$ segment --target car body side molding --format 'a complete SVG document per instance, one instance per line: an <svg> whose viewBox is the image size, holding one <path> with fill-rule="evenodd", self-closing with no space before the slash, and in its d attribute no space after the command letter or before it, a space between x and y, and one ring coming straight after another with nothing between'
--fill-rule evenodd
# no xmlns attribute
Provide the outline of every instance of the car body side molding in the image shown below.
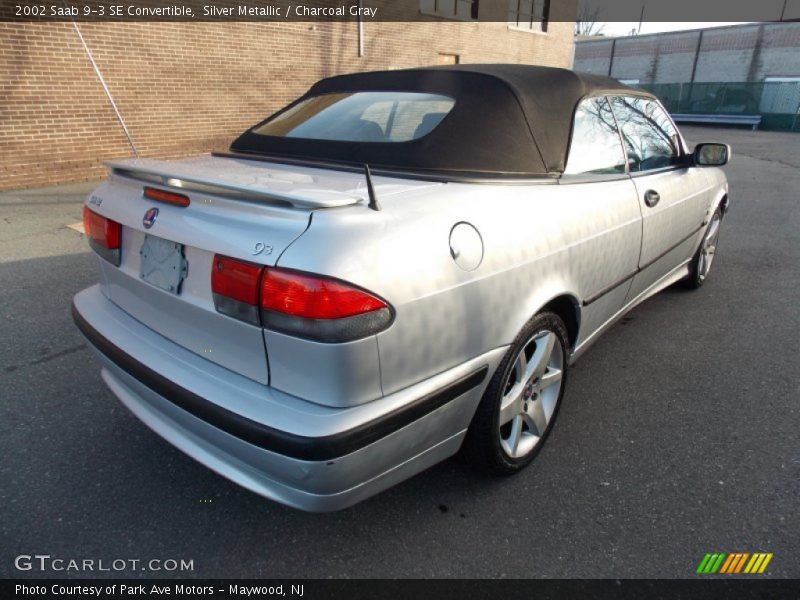
<svg viewBox="0 0 800 600"><path fill-rule="evenodd" d="M582 302L582 306L587 306L604 296L637 275L674 250L694 236L702 230L705 224L702 225L674 244L644 265L641 266L620 280L593 294L585 298Z"/></svg>

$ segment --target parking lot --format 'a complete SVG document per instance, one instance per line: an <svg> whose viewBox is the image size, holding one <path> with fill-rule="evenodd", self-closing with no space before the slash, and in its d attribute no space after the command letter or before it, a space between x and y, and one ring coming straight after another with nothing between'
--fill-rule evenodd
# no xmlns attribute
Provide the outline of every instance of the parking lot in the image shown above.
<svg viewBox="0 0 800 600"><path fill-rule="evenodd" d="M69 559L193 559L192 573L121 571L122 576L273 577L692 577L705 552L774 552L767 575L800 578L800 398L798 298L800 294L800 136L795 134L685 127L689 142L722 141L732 144L734 157L726 168L731 186L730 214L725 219L717 257L707 285L695 293L671 288L639 306L606 334L575 366L557 425L534 464L515 478L497 479L479 475L455 458L353 508L334 514L306 514L269 502L223 479L164 442L129 413L102 383L98 367L70 319L71 295L95 282L95 267L84 238L67 225L79 221L87 184L0 194L0 378L0 577L43 574L14 570L15 556L38 553Z"/></svg>

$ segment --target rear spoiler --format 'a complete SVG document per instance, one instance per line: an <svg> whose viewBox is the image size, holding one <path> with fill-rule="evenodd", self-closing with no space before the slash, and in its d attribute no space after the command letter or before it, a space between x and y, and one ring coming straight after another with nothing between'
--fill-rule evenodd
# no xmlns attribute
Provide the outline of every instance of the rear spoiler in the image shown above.
<svg viewBox="0 0 800 600"><path fill-rule="evenodd" d="M370 201L359 195L330 190L312 189L289 192L277 191L268 187L268 176L258 182L257 166L246 165L240 160L230 160L224 166L224 175L200 174L195 166L177 161L166 161L151 159L131 159L120 161L110 161L104 163L110 175L176 189L186 192L198 192L247 201L281 204L303 209L331 208L346 206ZM214 157L213 161L227 161L222 157Z"/></svg>

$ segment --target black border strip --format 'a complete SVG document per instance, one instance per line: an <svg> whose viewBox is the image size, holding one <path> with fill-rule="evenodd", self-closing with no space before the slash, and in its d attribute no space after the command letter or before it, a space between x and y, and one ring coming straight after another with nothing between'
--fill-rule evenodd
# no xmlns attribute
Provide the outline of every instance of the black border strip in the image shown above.
<svg viewBox="0 0 800 600"><path fill-rule="evenodd" d="M784 562L789 565L772 569L765 575L699 576L694 573L694 557L688 556L670 571L691 579L621 579L613 577L616 572L599 559L589 564L598 568L609 579L471 579L467 578L417 579L349 579L334 577L323 579L286 578L264 579L212 579L204 577L195 560L194 571L172 572L169 580L159 571L138 572L131 566L122 571L112 571L113 578L108 578L95 570L73 571L70 578L65 578L65 572L39 568L39 560L33 560L32 571L10 571L14 578L0 580L0 598L35 598L39 600L63 600L66 592L58 593L60 587L91 586L103 590L99 597L104 600L129 599L131 595L120 590L123 584L132 587L144 585L148 591L156 584L174 598L193 598L198 595L187 591L179 592L178 586L200 589L212 587L218 600L233 600L245 597L245 592L230 589L240 586L255 592L249 597L261 599L270 597L267 592L257 593L257 588L282 587L278 594L312 599L339 600L383 600L399 598L413 598L417 600L446 600L476 598L503 598L507 600L529 600L534 597L549 600L566 598L602 600L665 598L685 600L729 599L746 600L797 600L800 579L777 579L791 569L791 559ZM16 590L16 585L39 586L39 591L25 593ZM243 573L263 576L254 566ZM294 523L289 519L283 519L286 530ZM108 565L113 563L102 559L94 563ZM89 594L72 594L70 598L85 597ZM539 571L530 571L528 575L539 575ZM313 521L318 532L322 527ZM301 588L294 594L293 588Z"/></svg>
<svg viewBox="0 0 800 600"><path fill-rule="evenodd" d="M89 324L72 303L72 315L76 326L96 348L119 367L156 393L203 421L242 440L267 450L293 458L310 461L321 461L334 459L354 452L408 425L439 408L481 384L488 373L488 364L441 389L417 400L400 409L348 430L332 435L317 437L300 436L276 429L249 419L226 409L180 386L136 360L106 338Z"/></svg>
<svg viewBox="0 0 800 600"><path fill-rule="evenodd" d="M385 177L442 183L469 183L515 185L549 184L556 183L559 173L540 174L518 173L497 174L466 171L461 172L435 169L407 169L375 166L370 166L371 174ZM349 161L326 159L287 157L276 155L238 151L212 151L211 155L215 157L263 162L284 165L358 173L364 173L364 164Z"/></svg>
<svg viewBox="0 0 800 600"><path fill-rule="evenodd" d="M644 265L639 267L634 271L620 280L602 289L598 292L588 297L582 301L582 306L587 306L618 287L637 275L674 250L698 233L705 226L701 224L701 226L697 228L678 242L664 251Z"/></svg>

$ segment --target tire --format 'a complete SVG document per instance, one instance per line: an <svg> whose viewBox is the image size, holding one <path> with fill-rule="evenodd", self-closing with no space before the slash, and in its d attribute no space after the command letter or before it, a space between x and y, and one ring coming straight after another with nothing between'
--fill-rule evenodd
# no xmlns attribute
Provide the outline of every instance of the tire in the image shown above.
<svg viewBox="0 0 800 600"><path fill-rule="evenodd" d="M704 284L707 278L715 256L719 238L722 216L719 208L717 208L714 213L704 233L700 244L693 258L689 264L689 274L682 282L687 289L698 289Z"/></svg>
<svg viewBox="0 0 800 600"><path fill-rule="evenodd" d="M542 312L533 317L517 336L492 377L469 427L463 448L466 458L477 467L495 474L508 475L518 472L530 463L540 450L551 430L559 409L566 385L568 365L568 336L562 320L552 312Z"/></svg>

